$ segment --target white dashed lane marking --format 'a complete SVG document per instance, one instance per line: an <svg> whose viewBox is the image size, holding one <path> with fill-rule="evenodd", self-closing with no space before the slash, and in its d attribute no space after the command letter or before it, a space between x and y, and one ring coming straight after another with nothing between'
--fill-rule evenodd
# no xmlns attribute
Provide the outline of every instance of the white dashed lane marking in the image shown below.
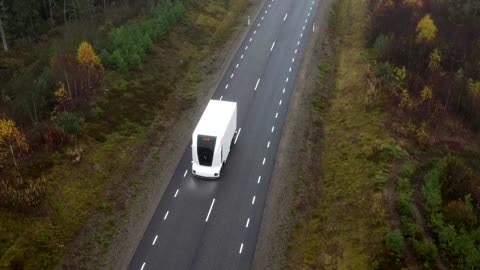
<svg viewBox="0 0 480 270"><path fill-rule="evenodd" d="M241 254L243 250L243 243L241 243L239 251L239 254Z"/></svg>
<svg viewBox="0 0 480 270"><path fill-rule="evenodd" d="M266 158L263 158L262 166L263 165L264 165L266 161Z"/></svg>
<svg viewBox="0 0 480 270"><path fill-rule="evenodd" d="M248 218L246 224L246 228L248 228L249 224L250 218Z"/></svg>
<svg viewBox="0 0 480 270"><path fill-rule="evenodd" d="M158 237L158 235L156 235L153 241L152 245L155 245L156 241Z"/></svg>
<svg viewBox="0 0 480 270"><path fill-rule="evenodd" d="M208 222L209 217L211 213L211 211L215 202L215 198L213 198L212 202L207 215L205 222Z"/></svg>
<svg viewBox="0 0 480 270"><path fill-rule="evenodd" d="M261 78L259 78L256 83L254 90L256 91L259 85L260 79Z"/></svg>
<svg viewBox="0 0 480 270"><path fill-rule="evenodd" d="M285 21L287 19L288 13L286 13L283 20Z"/></svg>
<svg viewBox="0 0 480 270"><path fill-rule="evenodd" d="M145 261L142 265L141 270L143 270L146 264Z"/></svg>
<svg viewBox="0 0 480 270"><path fill-rule="evenodd" d="M257 184L259 184L261 180L261 176L259 176L257 182Z"/></svg>
<svg viewBox="0 0 480 270"><path fill-rule="evenodd" d="M271 132L273 133L274 132L274 128L276 127L272 126Z"/></svg>
<svg viewBox="0 0 480 270"><path fill-rule="evenodd" d="M169 211L167 211L165 215L163 220L166 220L169 214Z"/></svg>
<svg viewBox="0 0 480 270"><path fill-rule="evenodd" d="M178 188L175 193L174 198L176 198L178 194L179 190Z"/></svg>
<svg viewBox="0 0 480 270"><path fill-rule="evenodd" d="M253 196L252 201L252 203L250 204L254 205L256 197L257 196Z"/></svg>
<svg viewBox="0 0 480 270"><path fill-rule="evenodd" d="M188 172L188 170L186 170L184 174L184 176L185 178Z"/></svg>
<svg viewBox="0 0 480 270"><path fill-rule="evenodd" d="M268 149L270 145L270 141L268 141L267 146Z"/></svg>

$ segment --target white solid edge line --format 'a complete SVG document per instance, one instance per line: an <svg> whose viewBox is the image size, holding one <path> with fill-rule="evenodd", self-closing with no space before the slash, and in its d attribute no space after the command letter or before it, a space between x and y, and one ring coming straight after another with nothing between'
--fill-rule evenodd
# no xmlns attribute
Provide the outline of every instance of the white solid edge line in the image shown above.
<svg viewBox="0 0 480 270"><path fill-rule="evenodd" d="M168 216L169 212L168 210L165 215L163 220L166 220Z"/></svg>
<svg viewBox="0 0 480 270"><path fill-rule="evenodd" d="M276 41L274 41L271 47L271 51L273 51Z"/></svg>
<svg viewBox="0 0 480 270"><path fill-rule="evenodd" d="M240 247L239 254L241 254L243 249L243 243L241 243Z"/></svg>
<svg viewBox="0 0 480 270"><path fill-rule="evenodd" d="M175 193L174 198L176 198L178 194L179 190L178 188Z"/></svg>
<svg viewBox="0 0 480 270"><path fill-rule="evenodd" d="M263 166L265 164L266 158L264 158L262 164Z"/></svg>
<svg viewBox="0 0 480 270"><path fill-rule="evenodd" d="M241 131L241 128L240 128L237 134L235 139L234 143L235 145L237 141Z"/></svg>
<svg viewBox="0 0 480 270"><path fill-rule="evenodd" d="M288 15L288 13L286 13L283 20L285 21Z"/></svg>
<svg viewBox="0 0 480 270"><path fill-rule="evenodd" d="M213 198L212 202L207 215L205 222L208 222L209 217L212 209L215 202L215 198Z"/></svg>
<svg viewBox="0 0 480 270"><path fill-rule="evenodd" d="M256 91L259 85L260 79L259 77L258 79L255 86L254 90Z"/></svg>
<svg viewBox="0 0 480 270"><path fill-rule="evenodd" d="M268 141L267 146L268 149L270 145L270 141Z"/></svg>
<svg viewBox="0 0 480 270"><path fill-rule="evenodd" d="M255 202L256 196L253 196L252 201L252 206Z"/></svg>
<svg viewBox="0 0 480 270"><path fill-rule="evenodd" d="M188 170L186 170L184 174L184 176L185 178L188 172Z"/></svg>
<svg viewBox="0 0 480 270"><path fill-rule="evenodd" d="M261 180L261 176L259 176L257 182L257 184L259 184Z"/></svg>
<svg viewBox="0 0 480 270"><path fill-rule="evenodd" d="M219 100L221 101L223 98L223 96L221 96Z"/></svg>
<svg viewBox="0 0 480 270"><path fill-rule="evenodd" d="M156 241L158 237L158 235L156 235L152 244L153 245L155 245Z"/></svg>
<svg viewBox="0 0 480 270"><path fill-rule="evenodd" d="M246 228L248 228L249 224L250 218L248 218L246 224Z"/></svg>
<svg viewBox="0 0 480 270"><path fill-rule="evenodd" d="M146 264L145 261L142 265L141 270L143 270Z"/></svg>

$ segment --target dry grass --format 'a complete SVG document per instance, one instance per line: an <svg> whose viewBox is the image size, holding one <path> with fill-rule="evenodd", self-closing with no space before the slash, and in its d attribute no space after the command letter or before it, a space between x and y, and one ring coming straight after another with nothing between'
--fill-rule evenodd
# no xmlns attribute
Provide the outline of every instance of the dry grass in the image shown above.
<svg viewBox="0 0 480 270"><path fill-rule="evenodd" d="M333 38L340 37L336 50L336 68L335 89L330 100L319 101L328 104L325 113L315 109L313 114L320 114L323 124L323 134L322 149L316 165L321 167L322 176L313 176L306 181L315 181L318 191L304 209L296 209L307 215L297 214L305 217L298 221L294 229L290 245L290 269L370 269L374 267L378 256L382 256L383 243L389 226L385 210L385 190L374 176L379 171L383 170L383 164L371 160L373 142L386 142L389 138L383 124L384 114L376 110L365 111L364 100L366 89L365 73L368 65L363 34L366 20L366 1L344 0L337 0L334 6L330 23L334 31Z"/></svg>

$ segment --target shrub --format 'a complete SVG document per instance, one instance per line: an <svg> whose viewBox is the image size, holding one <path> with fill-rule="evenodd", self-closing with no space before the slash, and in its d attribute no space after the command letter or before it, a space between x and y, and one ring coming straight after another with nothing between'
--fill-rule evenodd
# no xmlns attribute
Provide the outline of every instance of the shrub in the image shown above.
<svg viewBox="0 0 480 270"><path fill-rule="evenodd" d="M420 239L421 239L422 236L420 227L418 226L412 218L408 217L402 217L401 220L402 228L404 233L407 238Z"/></svg>
<svg viewBox="0 0 480 270"><path fill-rule="evenodd" d="M424 200L424 205L428 213L433 213L437 212L441 209L442 200L440 188L440 182L439 178L441 173L435 168L429 171L425 177L426 181L424 186L422 188L422 193Z"/></svg>
<svg viewBox="0 0 480 270"><path fill-rule="evenodd" d="M442 195L446 198L453 200L458 199L462 199L468 194L474 180L474 174L472 169L465 165L465 163L460 159L452 156L448 156L439 162L439 167L440 166L442 170L441 179L441 185Z"/></svg>
<svg viewBox="0 0 480 270"><path fill-rule="evenodd" d="M60 114L57 119L57 125L61 128L68 132L70 134L77 134L80 130L80 124L77 115L73 113L67 112L63 112L65 113Z"/></svg>
<svg viewBox="0 0 480 270"><path fill-rule="evenodd" d="M429 262L434 261L438 254L438 252L436 245L431 241L426 239L420 241L413 239L412 238L412 243L416 253L419 258L424 261Z"/></svg>
<svg viewBox="0 0 480 270"><path fill-rule="evenodd" d="M477 219L473 211L473 207L471 203L471 199L470 196L466 196L465 201L459 200L449 201L443 209L443 213L447 223L453 224L457 228L463 228L467 229L472 228L477 223Z"/></svg>
<svg viewBox="0 0 480 270"><path fill-rule="evenodd" d="M405 253L405 242L403 236L400 231L398 229L391 231L387 234L385 244L388 251L388 252L396 257L403 257L404 251Z"/></svg>

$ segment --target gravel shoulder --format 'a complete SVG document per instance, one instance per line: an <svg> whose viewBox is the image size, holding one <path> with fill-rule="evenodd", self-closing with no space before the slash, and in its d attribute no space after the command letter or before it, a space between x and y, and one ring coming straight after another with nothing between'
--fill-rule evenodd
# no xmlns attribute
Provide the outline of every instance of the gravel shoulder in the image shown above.
<svg viewBox="0 0 480 270"><path fill-rule="evenodd" d="M311 35L306 47L300 69L295 82L295 88L289 102L289 110L281 137L263 216L252 268L257 269L288 269L286 255L292 222L292 212L296 199L295 188L300 176L313 165L313 154L310 147L312 136L317 136L311 126L313 121L310 111L312 94L315 87L315 81L317 73L317 66L321 62L326 43L327 19L331 0L320 2L314 21L317 27L315 34ZM304 147L298 148L298 141L305 141Z"/></svg>

